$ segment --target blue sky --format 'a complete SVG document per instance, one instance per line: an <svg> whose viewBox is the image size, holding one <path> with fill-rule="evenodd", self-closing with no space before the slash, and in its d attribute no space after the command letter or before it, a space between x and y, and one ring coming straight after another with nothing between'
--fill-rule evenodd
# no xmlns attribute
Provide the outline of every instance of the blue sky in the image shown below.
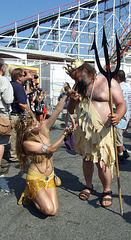
<svg viewBox="0 0 131 240"><path fill-rule="evenodd" d="M51 8L57 7L71 2L73 2L76 0L24 0L20 1L16 0L10 0L6 1L1 1L0 7L1 5L0 18L0 26L3 26L22 19L26 17L28 17L43 11L47 10Z"/></svg>

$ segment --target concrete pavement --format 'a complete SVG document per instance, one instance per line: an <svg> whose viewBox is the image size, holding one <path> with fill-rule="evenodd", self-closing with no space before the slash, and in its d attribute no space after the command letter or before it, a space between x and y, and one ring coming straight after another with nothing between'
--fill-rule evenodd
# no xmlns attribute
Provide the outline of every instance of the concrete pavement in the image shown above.
<svg viewBox="0 0 131 240"><path fill-rule="evenodd" d="M94 170L93 183L95 191L88 201L81 201L78 196L79 195L79 191L83 189L85 184L82 169L82 158L74 151L68 151L63 143L54 154L54 165L56 174L62 179L62 185L58 188L59 210L57 215L53 217L47 217L38 211L36 209L32 203L26 207L20 206L17 203L22 191L23 191L26 184L25 180L26 176L26 172L22 177L19 170L19 165L16 163L10 165L9 172L5 176L6 180L8 180L8 185L12 192L10 195L6 195L2 192L0 192L0 240L19 240L23 239L27 240L66 240L96 240L98 239L103 240L107 239L114 240L122 240L131 238L131 180L131 126L129 129L129 133L125 135L124 140L125 145L130 155L126 163L120 166L120 181L122 193L122 199L124 214L120 217L119 201L116 174L114 177L111 185L113 193L113 204L109 208L105 209L100 206L100 199L102 191L102 187L97 174L97 169ZM63 122L58 120L56 122L56 129L50 131L50 136L52 141L58 138L61 134L63 130Z"/></svg>

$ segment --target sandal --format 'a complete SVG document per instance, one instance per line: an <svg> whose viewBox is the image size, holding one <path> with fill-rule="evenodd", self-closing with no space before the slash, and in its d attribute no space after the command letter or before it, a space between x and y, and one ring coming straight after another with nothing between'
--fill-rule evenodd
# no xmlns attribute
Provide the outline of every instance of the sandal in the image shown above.
<svg viewBox="0 0 131 240"><path fill-rule="evenodd" d="M107 191L109 192L103 192L101 200L101 206L104 207L108 207L112 205L112 200L113 202L112 197L112 191ZM110 204L106 206L107 205L103 205L103 202L106 202L104 201L111 202ZM105 198L106 195L107 197L107 195L111 197L112 198Z"/></svg>
<svg viewBox="0 0 131 240"><path fill-rule="evenodd" d="M93 192L93 186L92 184L92 188L87 187L79 193L79 198L84 201L88 200L91 195ZM87 190L91 191L89 192L85 191Z"/></svg>
<svg viewBox="0 0 131 240"><path fill-rule="evenodd" d="M2 167L0 165L0 175L3 174L9 173L8 172L8 168Z"/></svg>
<svg viewBox="0 0 131 240"><path fill-rule="evenodd" d="M1 163L0 167L3 168L9 167L9 164L7 163Z"/></svg>

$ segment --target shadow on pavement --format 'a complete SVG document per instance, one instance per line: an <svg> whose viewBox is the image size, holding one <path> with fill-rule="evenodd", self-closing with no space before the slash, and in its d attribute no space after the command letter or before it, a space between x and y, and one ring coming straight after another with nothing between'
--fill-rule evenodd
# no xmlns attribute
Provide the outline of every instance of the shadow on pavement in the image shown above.
<svg viewBox="0 0 131 240"><path fill-rule="evenodd" d="M82 183L80 182L78 177L67 171L63 170L62 170L55 168L55 171L56 175L60 177L61 179L62 184L61 184L60 188L65 191L69 192L69 193L74 195L78 197L79 199L79 195L80 191L84 190L87 187ZM93 206L95 208L99 208L100 206L101 205L97 202L99 201L100 203L101 194L101 193L96 192L98 191L93 190L93 198L95 197L95 199L94 199L89 198L88 203L89 204ZM80 201L82 201L81 199Z"/></svg>
<svg viewBox="0 0 131 240"><path fill-rule="evenodd" d="M65 145L60 147L62 148L60 149L63 149L67 152L72 155L76 155L78 154L74 151L76 150L71 149L73 150L68 150Z"/></svg>
<svg viewBox="0 0 131 240"><path fill-rule="evenodd" d="M65 190L77 191L81 191L82 188L83 190L84 186L81 182L80 182L78 177L75 175L74 175L71 173L65 170L61 170L55 167L54 170L55 170L55 174L59 177L60 177L62 182L61 187L62 188L67 189ZM77 194L73 193L71 194L75 194L75 195Z"/></svg>
<svg viewBox="0 0 131 240"><path fill-rule="evenodd" d="M122 195L122 202L123 210L123 214L122 218L127 222L131 224L131 212L124 212L124 203L129 204L127 205L131 206L131 196L126 195ZM114 194L113 193L113 198L117 198L118 200L119 196L115 194ZM120 215L120 214L121 213L117 214Z"/></svg>
<svg viewBox="0 0 131 240"><path fill-rule="evenodd" d="M10 177L4 178L8 181L8 185L9 187L11 192L14 192L15 196L16 196L17 200L18 201L20 197L22 192L23 192L26 185L26 180L22 178L20 171L18 174L12 177Z"/></svg>
<svg viewBox="0 0 131 240"><path fill-rule="evenodd" d="M120 171L124 171L131 172L131 160L126 159L124 164L119 164L119 169Z"/></svg>
<svg viewBox="0 0 131 240"><path fill-rule="evenodd" d="M38 211L34 204L33 203L32 201L29 205L23 206L25 208L34 216L40 219L46 219L48 217L50 217L45 215L41 212L39 211Z"/></svg>
<svg viewBox="0 0 131 240"><path fill-rule="evenodd" d="M131 212L128 212L123 214L123 218L126 222L131 224Z"/></svg>
<svg viewBox="0 0 131 240"><path fill-rule="evenodd" d="M131 151L131 145L129 144L124 144L124 145L126 149Z"/></svg>
<svg viewBox="0 0 131 240"><path fill-rule="evenodd" d="M126 138L131 139L131 133L127 133L125 134L124 132L123 137Z"/></svg>

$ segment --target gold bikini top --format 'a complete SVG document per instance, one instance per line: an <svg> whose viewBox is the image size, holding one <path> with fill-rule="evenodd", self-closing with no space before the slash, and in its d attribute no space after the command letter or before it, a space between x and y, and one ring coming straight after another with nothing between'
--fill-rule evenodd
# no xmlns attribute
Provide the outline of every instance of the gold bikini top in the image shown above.
<svg viewBox="0 0 131 240"><path fill-rule="evenodd" d="M46 161L46 167L49 159L50 159L50 155L46 153L42 154L34 153L26 151L26 155L30 160L30 161L35 164L39 163L43 163L41 162ZM40 134L34 135L36 134L31 133L26 140L38 142L43 143L43 142L40 136L38 135Z"/></svg>

